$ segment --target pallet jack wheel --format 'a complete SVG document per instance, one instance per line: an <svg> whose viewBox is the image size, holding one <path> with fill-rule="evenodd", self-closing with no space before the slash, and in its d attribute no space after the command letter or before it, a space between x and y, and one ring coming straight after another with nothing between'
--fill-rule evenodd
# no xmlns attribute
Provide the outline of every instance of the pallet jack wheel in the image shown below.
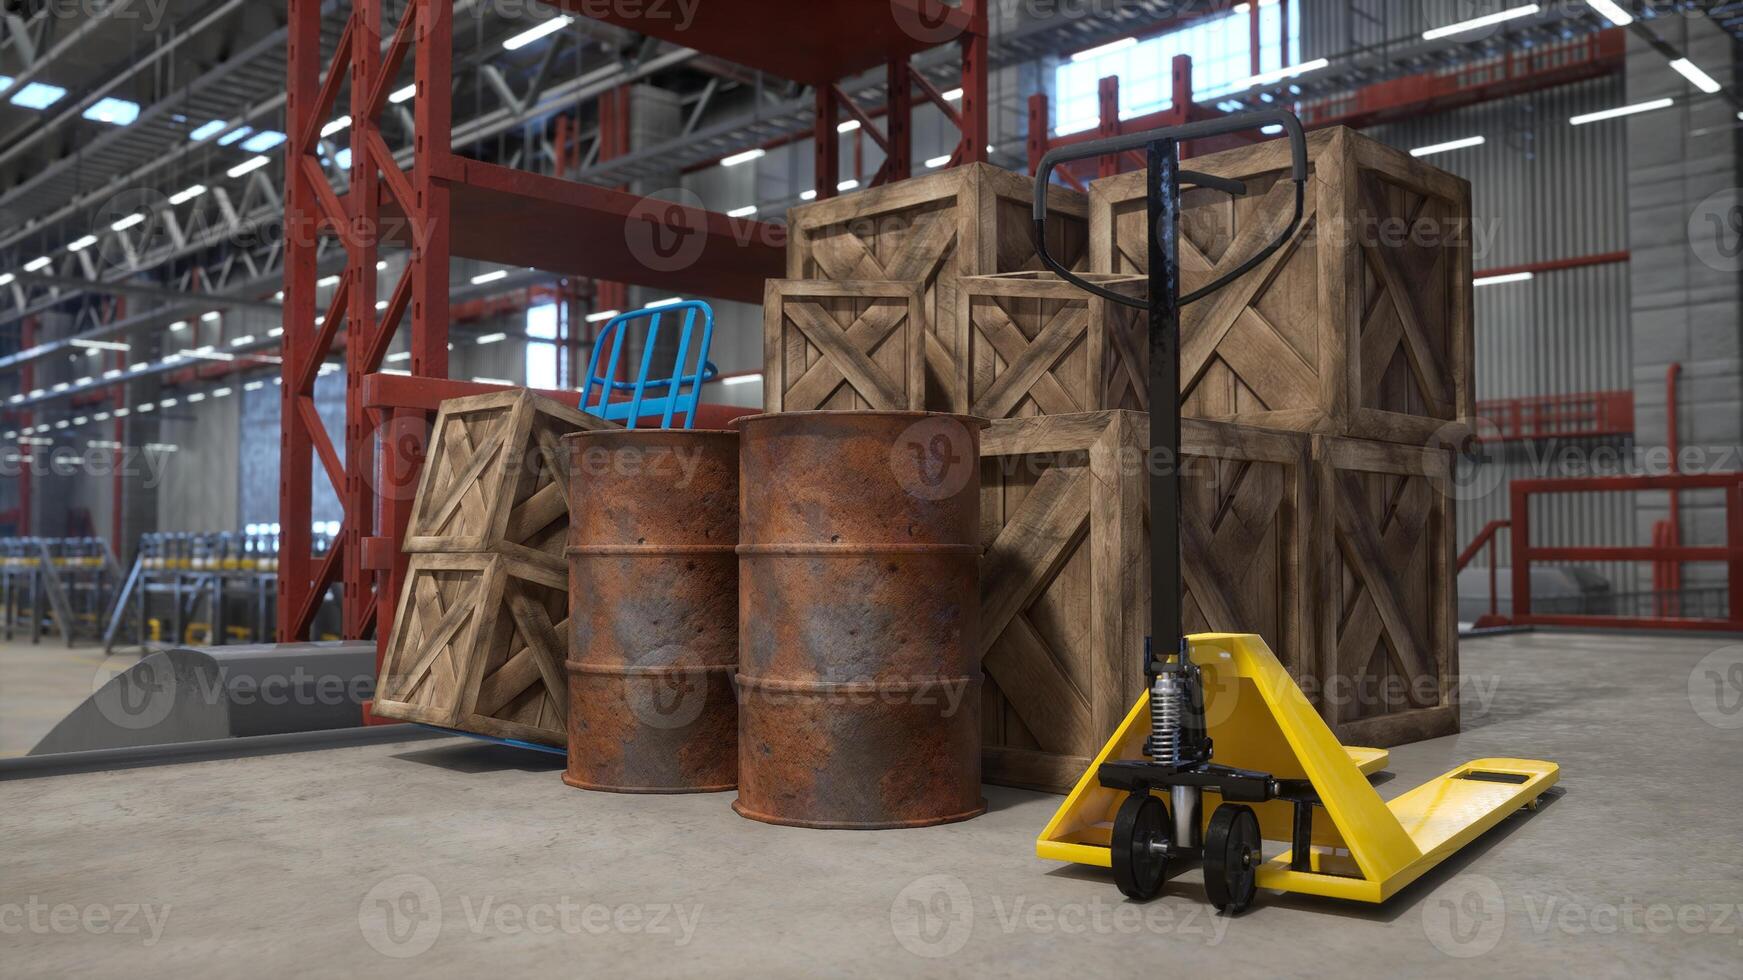
<svg viewBox="0 0 1743 980"><path fill-rule="evenodd" d="M1171 844L1169 834L1170 822L1167 807L1160 799L1144 791L1129 795L1116 814L1111 841L1112 862L1116 883L1123 894L1136 901L1148 901L1160 894L1166 875L1168 854Z"/></svg>
<svg viewBox="0 0 1743 980"><path fill-rule="evenodd" d="M1259 823L1252 809L1244 805L1224 803L1216 808L1207 827L1202 860L1207 896L1218 910L1232 916L1239 915L1249 907L1256 895L1256 872L1262 858Z"/></svg>

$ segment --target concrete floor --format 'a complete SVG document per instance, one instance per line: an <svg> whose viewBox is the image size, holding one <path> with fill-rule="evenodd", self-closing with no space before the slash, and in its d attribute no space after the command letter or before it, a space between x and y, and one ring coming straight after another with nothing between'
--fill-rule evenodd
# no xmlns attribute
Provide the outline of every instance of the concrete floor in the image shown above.
<svg viewBox="0 0 1743 980"><path fill-rule="evenodd" d="M1742 684L1735 649L1718 640L1531 634L1465 642L1467 730L1459 736L1395 749L1388 797L1473 756L1548 757L1564 766L1560 791L1536 814L1519 814L1380 909L1269 894L1235 921L1208 914L1196 868L1148 907L1125 904L1106 876L1037 861L1031 845L1059 798L989 787L987 816L951 827L879 833L821 832L763 826L734 816L726 796L641 797L575 792L557 781L558 761L460 740L366 747L0 783L0 975L513 976L534 972L633 976L1150 975L1245 976L1743 976L1743 737Z"/></svg>

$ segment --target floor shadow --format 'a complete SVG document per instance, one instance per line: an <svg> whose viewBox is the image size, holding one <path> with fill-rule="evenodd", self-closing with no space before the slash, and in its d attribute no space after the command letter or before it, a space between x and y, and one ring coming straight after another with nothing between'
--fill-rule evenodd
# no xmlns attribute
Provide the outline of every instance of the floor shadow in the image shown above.
<svg viewBox="0 0 1743 980"><path fill-rule="evenodd" d="M458 773L469 774L505 771L516 771L545 773L562 771L566 766L564 756L481 742L465 742L417 749L395 754L393 758Z"/></svg>

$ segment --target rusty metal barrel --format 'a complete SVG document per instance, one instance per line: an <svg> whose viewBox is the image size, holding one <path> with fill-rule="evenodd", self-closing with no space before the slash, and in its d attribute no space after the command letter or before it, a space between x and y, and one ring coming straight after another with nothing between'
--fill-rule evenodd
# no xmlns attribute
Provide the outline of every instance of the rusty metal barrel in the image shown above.
<svg viewBox="0 0 1743 980"><path fill-rule="evenodd" d="M605 430L565 436L570 455L570 647L568 661L568 764L563 780L576 788L636 793L712 792L733 789L737 782L737 706L732 684L738 661L738 433L729 431Z"/></svg>
<svg viewBox="0 0 1743 980"><path fill-rule="evenodd" d="M741 434L740 659L739 795L733 806L742 816L770 823L828 829L874 829L925 826L967 819L986 811L980 785L981 672L978 663L979 441L985 421L962 416L899 412L804 412L743 418L733 423Z"/></svg>

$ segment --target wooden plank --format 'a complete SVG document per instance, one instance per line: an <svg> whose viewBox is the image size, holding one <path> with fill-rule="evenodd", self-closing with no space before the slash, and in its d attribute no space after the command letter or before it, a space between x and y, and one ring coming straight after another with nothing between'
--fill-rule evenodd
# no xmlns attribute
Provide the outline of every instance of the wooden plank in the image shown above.
<svg viewBox="0 0 1743 980"><path fill-rule="evenodd" d="M1470 184L1349 130L1334 128L1309 134L1310 177L1303 227L1295 242L1235 283L1184 311L1182 324L1183 410L1190 416L1399 443L1424 442L1443 425L1464 423L1474 412L1471 377L1474 354L1471 325ZM1273 141L1192 159L1193 170L1246 181L1254 193L1238 200L1201 187L1186 193L1180 247L1185 289L1200 285L1243 261L1273 236L1292 210L1287 141ZM1139 171L1094 182L1090 187L1091 267L1099 274L1147 272L1147 228L1143 213L1146 175ZM1398 342L1365 333L1364 295L1379 288L1396 307L1396 323L1374 319L1374 326L1402 331ZM1392 242L1381 222L1435 221L1436 240ZM1402 351L1419 383L1410 387L1386 380L1393 353ZM1399 215L1371 186L1382 180L1416 203ZM1370 285L1364 267L1373 266L1379 286ZM1264 325L1272 337L1256 345Z"/></svg>

